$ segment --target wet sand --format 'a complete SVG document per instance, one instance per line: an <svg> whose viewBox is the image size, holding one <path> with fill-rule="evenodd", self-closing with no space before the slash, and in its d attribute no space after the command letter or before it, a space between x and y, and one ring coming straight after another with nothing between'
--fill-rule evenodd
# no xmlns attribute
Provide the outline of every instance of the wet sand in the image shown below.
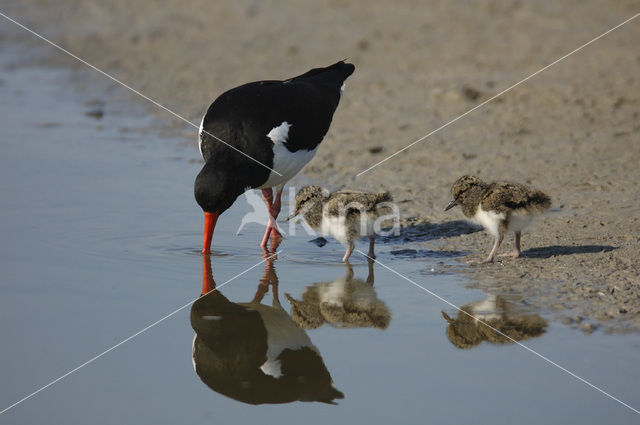
<svg viewBox="0 0 640 425"><path fill-rule="evenodd" d="M0 164L0 206L0 232L8 242L0 245L0 293L2 359L0 366L0 410L90 359L96 360L2 414L2 424L61 423L114 424L135 418L136 423L164 424L195 423L218 418L231 425L255 420L270 423L385 423L401 417L404 422L464 423L482 416L496 423L556 423L560 417L580 424L630 423L635 413L478 325L442 301L422 291L379 265L368 267L363 256L354 256L352 269L339 262L345 248L332 239L319 248L304 231L289 235L276 262L260 265L259 224L250 224L237 236L243 217L253 209L244 197L219 219L213 258L202 257L199 251L202 214L190 191L200 165L185 163L186 147L177 145L175 137L162 138L138 102L97 102L107 91L103 81L79 93L67 84L74 72L45 66L6 69L4 61L28 56L31 52L0 48L0 114L3 118ZM451 237L474 230L462 222L448 221L438 225L414 226L400 238L380 241L379 260L464 309L473 312L518 341L558 362L633 406L640 406L640 369L636 368L640 334L579 333L532 307L516 294L491 296L466 288L454 261L461 251L419 248L428 237ZM225 301L205 308L196 327L189 316L210 299L199 297L204 282L216 281L221 295L233 304L263 301L256 309L265 312L279 305L283 326L294 321L318 349L325 367L294 369L322 377L308 382L326 383L326 371L343 398L334 405L323 403L292 403L249 407L245 402L274 401L275 391L291 388L286 378L277 387L245 385L254 375L258 335L250 322L232 320L235 309ZM315 296L330 287L349 311L317 303ZM257 397L234 399L233 382ZM117 348L113 345L143 328L148 329ZM223 341L215 337L217 330L235 333ZM212 349L193 351L199 340ZM115 348L100 358L93 357L109 347Z"/></svg>
<svg viewBox="0 0 640 425"><path fill-rule="evenodd" d="M285 78L346 57L356 65L331 129L316 157L302 173L326 185L390 190L410 223L406 234L422 235L426 249L465 251L477 260L486 255L491 243L490 236L459 224L460 211L443 212L452 182L462 174L476 174L486 180L510 180L533 185L551 195L554 209L525 231L523 239L524 258L480 266L455 268L475 286L492 293L519 293L535 306L552 311L589 333L596 327L614 331L640 330L639 202L640 152L640 80L638 76L640 21L635 20L360 177L355 175L640 11L639 1L502 2L467 5L442 1L386 3L328 1L310 4L288 1L269 4L249 0L216 5L203 1L175 4L82 1L48 2L39 0L28 3L3 2L2 10L90 62L197 124L209 103L221 92L244 82L268 78ZM80 66L76 61L53 50L6 21L0 31L3 43L16 41L43 50L46 63ZM160 126L183 137L197 159L196 131L151 105ZM119 87L109 95L134 96ZM509 237L502 249L510 249L513 242Z"/></svg>

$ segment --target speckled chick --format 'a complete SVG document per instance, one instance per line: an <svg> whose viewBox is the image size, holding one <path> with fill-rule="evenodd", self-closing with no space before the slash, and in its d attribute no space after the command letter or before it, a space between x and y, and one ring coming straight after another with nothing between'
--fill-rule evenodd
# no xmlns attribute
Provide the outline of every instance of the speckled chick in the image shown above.
<svg viewBox="0 0 640 425"><path fill-rule="evenodd" d="M456 181L451 190L453 200L446 206L445 211L460 205L465 216L475 223L481 225L495 238L493 247L489 255L482 263L489 263L494 261L499 247L506 233L512 230L515 234L515 249L512 253L500 255L516 258L520 256L521 252L520 246L522 229L529 225L535 216L540 214L550 208L551 202L549 196L542 192L517 183L500 182L486 183L477 177L464 175Z"/></svg>
<svg viewBox="0 0 640 425"><path fill-rule="evenodd" d="M375 258L374 249L375 240L374 223L381 216L386 213L386 208L381 203L393 201L389 192L374 193L350 190L341 190L331 193L317 186L308 186L302 188L297 194L295 200L295 211L288 219L301 215L312 229L322 234L332 236L341 243L347 246L343 261L347 262L355 246L355 240L365 236L369 237L369 250L368 255L371 259Z"/></svg>

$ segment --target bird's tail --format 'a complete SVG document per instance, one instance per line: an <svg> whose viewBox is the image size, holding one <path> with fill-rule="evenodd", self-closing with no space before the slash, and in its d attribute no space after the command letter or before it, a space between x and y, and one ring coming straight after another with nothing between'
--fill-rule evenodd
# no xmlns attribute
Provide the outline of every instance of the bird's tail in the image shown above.
<svg viewBox="0 0 640 425"><path fill-rule="evenodd" d="M376 195L376 205L377 203L386 202L392 202L393 200L392 196L389 191L384 191L386 192L381 192Z"/></svg>
<svg viewBox="0 0 640 425"><path fill-rule="evenodd" d="M340 61L325 68L315 68L310 70L305 73L294 78L292 80L307 79L316 79L335 82L339 86L354 72L355 68L354 64L347 63L344 61Z"/></svg>
<svg viewBox="0 0 640 425"><path fill-rule="evenodd" d="M531 194L529 203L532 209L536 212L541 213L547 210L551 207L551 198L542 191L536 191Z"/></svg>

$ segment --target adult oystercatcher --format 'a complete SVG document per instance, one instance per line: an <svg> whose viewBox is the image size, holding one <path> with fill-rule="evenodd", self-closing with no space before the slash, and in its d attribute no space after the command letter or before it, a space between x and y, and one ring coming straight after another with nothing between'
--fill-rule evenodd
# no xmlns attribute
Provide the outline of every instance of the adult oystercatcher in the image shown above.
<svg viewBox="0 0 640 425"><path fill-rule="evenodd" d="M209 253L213 231L219 215L229 208L241 194L250 189L262 189L262 195L269 212L269 223L260 245L265 251L270 237L280 238L275 221L281 209L281 195L284 184L298 173L312 158L330 126L333 115L338 105L346 79L353 73L355 66L341 61L327 67L313 69L299 76L283 81L258 81L239 86L222 94L211 104L203 118L199 134L199 149L206 163L195 180L194 190L196 200L205 212L204 239L202 253Z"/></svg>

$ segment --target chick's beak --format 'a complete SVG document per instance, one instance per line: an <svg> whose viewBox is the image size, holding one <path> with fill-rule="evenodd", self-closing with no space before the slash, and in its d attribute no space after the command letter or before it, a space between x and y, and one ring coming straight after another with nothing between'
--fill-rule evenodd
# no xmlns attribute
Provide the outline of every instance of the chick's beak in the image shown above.
<svg viewBox="0 0 640 425"><path fill-rule="evenodd" d="M458 204L458 201L455 199L454 199L449 202L449 204L445 207L444 211L447 211L452 208Z"/></svg>
<svg viewBox="0 0 640 425"><path fill-rule="evenodd" d="M284 221L288 221L287 222L292 219L298 215L298 211L297 210L295 211L288 216L286 217Z"/></svg>

